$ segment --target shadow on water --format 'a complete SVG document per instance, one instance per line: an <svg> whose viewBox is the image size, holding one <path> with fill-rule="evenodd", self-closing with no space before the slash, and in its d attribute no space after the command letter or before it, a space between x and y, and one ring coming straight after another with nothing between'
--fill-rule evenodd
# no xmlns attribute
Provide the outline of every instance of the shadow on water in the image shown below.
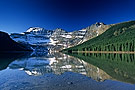
<svg viewBox="0 0 135 90"><path fill-rule="evenodd" d="M10 63L19 58L23 58L28 56L32 53L30 52L25 52L17 53L13 52L15 53L0 53L0 70L6 69Z"/></svg>
<svg viewBox="0 0 135 90"><path fill-rule="evenodd" d="M101 69L107 73L109 75L115 80L121 81L134 84L135 82L135 54L115 54L105 53L107 54L99 53L72 53L72 54L70 53L69 55L76 57L85 61Z"/></svg>

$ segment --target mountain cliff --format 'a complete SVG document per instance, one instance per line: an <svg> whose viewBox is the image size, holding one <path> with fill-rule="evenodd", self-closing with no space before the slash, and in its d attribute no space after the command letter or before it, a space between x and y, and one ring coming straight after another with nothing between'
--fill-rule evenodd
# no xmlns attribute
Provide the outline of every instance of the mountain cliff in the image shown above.
<svg viewBox="0 0 135 90"><path fill-rule="evenodd" d="M29 43L31 45L39 45L45 47L50 51L58 51L71 47L75 46L84 42L101 34L107 30L108 28L112 26L113 25L106 25L103 23L96 23L86 28L79 30L74 31L72 32L68 32L62 29L58 28L54 30L47 30L43 28L38 27L34 27L30 28L25 32L20 34L14 33L10 35L12 39L18 42L22 42Z"/></svg>
<svg viewBox="0 0 135 90"><path fill-rule="evenodd" d="M96 24L94 24L86 28L86 32L87 31L84 37L82 42L84 42L88 40L97 36L98 36L104 32L113 25L107 25L101 22L96 22Z"/></svg>
<svg viewBox="0 0 135 90"><path fill-rule="evenodd" d="M36 44L36 45L48 43L50 40L49 39L52 34L53 31L49 30L45 30L44 28L34 27L33 28L29 28L26 32L20 33L13 33L10 35L12 39L13 39L18 42L23 42L28 43L32 45Z"/></svg>
<svg viewBox="0 0 135 90"><path fill-rule="evenodd" d="M76 46L68 49L64 51L135 51L135 34L134 36L135 32L135 21L127 21L129 22L119 23L114 25L107 30L105 30L107 31L97 37L87 41L82 44Z"/></svg>

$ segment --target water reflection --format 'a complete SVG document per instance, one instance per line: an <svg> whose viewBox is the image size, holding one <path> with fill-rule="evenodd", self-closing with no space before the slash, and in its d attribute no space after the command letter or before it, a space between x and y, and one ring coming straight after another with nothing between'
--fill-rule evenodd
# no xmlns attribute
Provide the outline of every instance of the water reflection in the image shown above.
<svg viewBox="0 0 135 90"><path fill-rule="evenodd" d="M22 58L26 56L29 56L30 54L30 52L25 53L27 52L24 53L24 52L20 53L0 53L0 70L6 69L10 63L18 58Z"/></svg>
<svg viewBox="0 0 135 90"><path fill-rule="evenodd" d="M23 54L13 54L1 55L0 60L5 62L5 65L3 62L1 65L2 68L0 72L0 90L77 90L128 90L133 90L135 89L135 85L131 85L134 84L135 82L135 76L134 71L135 69L134 56L129 54L122 55L116 54L115 55L109 54L96 54L82 53L78 54L78 53L70 55L70 56L65 54L59 53L51 53L35 52L37 53ZM123 82L127 82L133 84L122 83ZM118 82L118 81L122 81L122 82Z"/></svg>
<svg viewBox="0 0 135 90"><path fill-rule="evenodd" d="M134 60L135 56L134 54L100 54L82 53L78 54L78 53L71 54L71 56L65 54L59 53L51 53L36 52L27 54L29 53L10 54L6 55L0 54L0 70L6 69L8 65L8 67L9 69L22 71L31 76L40 76L51 73L58 75L60 75L64 73L65 72L72 72L82 74L92 78L93 79L97 81L103 81L107 79L116 80L120 81L134 84L135 82L135 64Z"/></svg>
<svg viewBox="0 0 135 90"><path fill-rule="evenodd" d="M106 79L110 79L111 77L105 72L99 68L94 66L94 65L87 63L84 61L77 58L75 58L75 57L60 53L36 53L38 52L34 53L30 56L26 58L21 58L17 59L11 63L9 64L9 68L12 69L16 69L25 71L28 75L33 75L35 76L44 75L48 73L52 73L58 75L60 75L64 73L65 72L73 72L85 75L91 77L96 80L99 81L104 81Z"/></svg>
<svg viewBox="0 0 135 90"><path fill-rule="evenodd" d="M135 70L134 72L135 68L135 54L111 54L109 53L105 54L101 53L103 54L99 53L74 53L70 55L80 58L81 59L82 59L87 62L97 67L98 67L103 70L110 76L114 79L116 80L125 82L134 84L135 82Z"/></svg>

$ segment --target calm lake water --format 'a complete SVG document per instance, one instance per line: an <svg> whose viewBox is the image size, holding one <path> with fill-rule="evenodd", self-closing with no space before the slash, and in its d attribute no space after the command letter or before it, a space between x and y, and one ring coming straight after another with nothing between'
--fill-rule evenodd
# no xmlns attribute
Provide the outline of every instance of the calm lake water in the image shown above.
<svg viewBox="0 0 135 90"><path fill-rule="evenodd" d="M24 53L4 54L0 54L0 90L135 90L135 54L99 54L83 53L77 54L79 53L70 54L70 56L65 54L59 53L47 53L40 52L36 53Z"/></svg>

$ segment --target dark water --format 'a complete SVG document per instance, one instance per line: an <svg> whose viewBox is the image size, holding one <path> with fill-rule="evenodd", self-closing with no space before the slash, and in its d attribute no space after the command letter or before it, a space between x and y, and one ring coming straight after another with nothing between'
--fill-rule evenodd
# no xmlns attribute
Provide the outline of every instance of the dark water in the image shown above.
<svg viewBox="0 0 135 90"><path fill-rule="evenodd" d="M37 53L24 53L4 54L0 54L0 90L135 90L135 55L133 54L93 54L85 53L77 54L77 53L69 55L64 54L60 53L46 53L41 52Z"/></svg>

